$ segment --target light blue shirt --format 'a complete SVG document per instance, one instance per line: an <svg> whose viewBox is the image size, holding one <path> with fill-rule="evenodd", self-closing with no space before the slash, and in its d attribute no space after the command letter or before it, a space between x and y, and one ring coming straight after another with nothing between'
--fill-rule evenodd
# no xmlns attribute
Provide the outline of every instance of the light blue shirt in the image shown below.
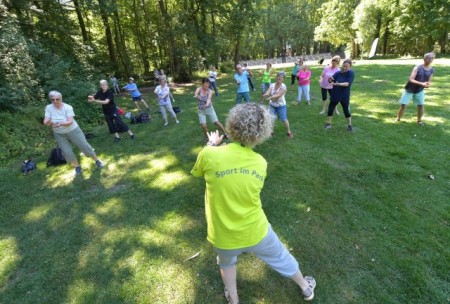
<svg viewBox="0 0 450 304"><path fill-rule="evenodd" d="M134 83L128 83L124 88L128 91L130 92L131 97L140 97L141 95L141 94L138 89L136 84Z"/></svg>
<svg viewBox="0 0 450 304"><path fill-rule="evenodd" d="M240 82L237 89L237 93L242 93L251 91L249 89L248 76L249 78L248 72L244 71L241 76L238 72L234 75L234 79L238 82Z"/></svg>

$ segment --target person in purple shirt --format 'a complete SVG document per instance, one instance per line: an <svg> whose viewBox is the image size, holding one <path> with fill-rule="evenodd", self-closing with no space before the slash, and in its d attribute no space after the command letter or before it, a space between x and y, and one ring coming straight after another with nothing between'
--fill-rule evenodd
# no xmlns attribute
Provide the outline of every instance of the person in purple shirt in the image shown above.
<svg viewBox="0 0 450 304"><path fill-rule="evenodd" d="M125 86L122 88L129 92L135 104L136 107L140 112L141 110L139 106L139 101L141 101L147 109L149 111L150 111L149 107L144 99L143 99L141 94L138 89L136 84L134 82L134 78L130 77L129 79L129 83Z"/></svg>
<svg viewBox="0 0 450 304"><path fill-rule="evenodd" d="M325 114L326 110L326 105L327 95L331 95L331 89L334 87L328 82L329 78L333 76L335 73L340 71L339 66L340 61L341 57L337 55L333 57L331 61L331 65L325 67L320 77L319 82L321 87L322 101L322 111L318 114ZM336 106L335 110L335 114L339 115L339 113Z"/></svg>
<svg viewBox="0 0 450 304"><path fill-rule="evenodd" d="M423 56L424 64L416 66L413 70L407 83L404 91L400 100L401 105L396 117L395 122L399 122L404 113L406 108L409 103L412 98L414 103L417 107L417 122L419 126L423 126L422 117L424 113L424 107L425 95L424 88L430 88L434 70L431 65L435 57L435 53L428 53Z"/></svg>
<svg viewBox="0 0 450 304"><path fill-rule="evenodd" d="M334 74L328 81L334 87L331 91L330 103L328 109L328 114L327 121L325 127L327 129L331 128L332 116L337 104L341 103L348 126L347 129L348 131L352 132L353 130L351 119L350 106L350 91L351 85L354 79L354 73L352 69L351 71L352 62L350 59L346 59L343 63L342 70Z"/></svg>

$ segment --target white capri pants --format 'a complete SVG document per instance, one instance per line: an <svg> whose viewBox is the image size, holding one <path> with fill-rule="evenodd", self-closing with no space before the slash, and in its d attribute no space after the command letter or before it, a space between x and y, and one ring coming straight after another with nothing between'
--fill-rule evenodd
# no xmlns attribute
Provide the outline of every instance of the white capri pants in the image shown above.
<svg viewBox="0 0 450 304"><path fill-rule="evenodd" d="M249 247L229 250L221 249L214 247L212 248L217 254L217 264L222 268L227 268L234 267L237 262L237 258L241 253L248 252L254 253L259 258L268 264L272 268L283 276L287 277L291 277L295 275L299 269L299 264L295 258L290 253L281 242L271 226L269 225L268 233L257 245Z"/></svg>

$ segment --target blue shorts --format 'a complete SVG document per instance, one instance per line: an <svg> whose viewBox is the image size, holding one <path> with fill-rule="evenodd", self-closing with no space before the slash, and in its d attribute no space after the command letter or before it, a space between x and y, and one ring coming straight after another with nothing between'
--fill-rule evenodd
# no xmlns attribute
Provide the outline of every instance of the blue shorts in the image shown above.
<svg viewBox="0 0 450 304"><path fill-rule="evenodd" d="M137 96L139 97L132 97L132 100L136 102L141 101L142 100L142 96Z"/></svg>
<svg viewBox="0 0 450 304"><path fill-rule="evenodd" d="M425 94L424 90L418 93L410 93L405 90L404 91L400 100L400 104L404 105L408 105L411 99L413 99L413 104L417 106L420 105L424 105L425 98Z"/></svg>
<svg viewBox="0 0 450 304"><path fill-rule="evenodd" d="M243 98L245 100L245 102L249 102L250 100L250 96L249 92L240 92L242 93L237 93L236 102L236 104L242 103L241 102Z"/></svg>
<svg viewBox="0 0 450 304"><path fill-rule="evenodd" d="M277 117L282 121L286 121L287 119L287 109L286 105L277 107L270 105L270 109L272 114Z"/></svg>

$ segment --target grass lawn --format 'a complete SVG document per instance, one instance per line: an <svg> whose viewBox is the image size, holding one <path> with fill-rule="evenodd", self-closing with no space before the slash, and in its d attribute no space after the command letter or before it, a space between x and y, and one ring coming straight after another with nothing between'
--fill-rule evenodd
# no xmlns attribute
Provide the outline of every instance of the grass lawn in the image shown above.
<svg viewBox="0 0 450 304"><path fill-rule="evenodd" d="M305 275L314 275L318 283L314 303L450 303L450 126L449 85L450 61L435 64L433 87L426 91L425 126L419 127L415 122L416 109L410 105L402 123L393 124L402 88L414 66L385 61L386 64L357 63L353 68L356 74L351 99L354 133L347 133L343 114L334 117L332 129L324 130L325 117L320 115L320 91L317 80L322 68L313 66L312 105L293 105L296 95L296 86L290 86L290 68L285 82L288 87L288 117L295 137L292 141L286 136L283 125L277 121L273 138L255 149L268 160L268 176L262 194L263 207L275 231L298 260ZM206 240L206 225L204 217L204 180L192 177L189 173L204 142L198 121L193 93L195 86L180 86L173 91L176 103L183 111L179 116L180 124L162 127L162 121L156 112L156 100L149 92L144 95L152 105L153 122L131 126L137 140L131 141L125 133L120 144L113 144L105 125L92 130L82 129L96 135L90 142L106 165L100 173L90 159L82 158L83 176L75 178L69 165L46 169L47 155L36 156L39 169L27 176L20 175L19 162L0 169L0 303L225 303L222 284L211 247ZM301 293L292 281L280 276L252 255L241 255L238 267L238 284L241 303L302 303ZM220 121L224 122L228 111L234 104L235 88L231 75L222 74L218 81L221 97L213 100ZM133 110L130 98L124 95L118 101L123 108ZM252 99L257 100L259 92L252 92ZM187 259L199 251L198 257Z"/></svg>

